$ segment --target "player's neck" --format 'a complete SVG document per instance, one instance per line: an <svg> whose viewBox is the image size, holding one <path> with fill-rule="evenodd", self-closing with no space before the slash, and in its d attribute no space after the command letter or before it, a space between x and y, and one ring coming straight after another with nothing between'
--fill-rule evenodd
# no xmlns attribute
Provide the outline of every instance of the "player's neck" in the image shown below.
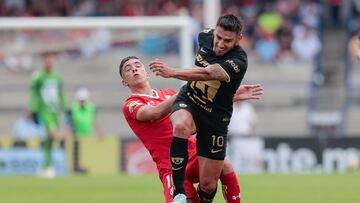
<svg viewBox="0 0 360 203"><path fill-rule="evenodd" d="M137 94L141 94L152 95L153 93L151 86L148 83L147 85L135 86L131 88L131 92Z"/></svg>

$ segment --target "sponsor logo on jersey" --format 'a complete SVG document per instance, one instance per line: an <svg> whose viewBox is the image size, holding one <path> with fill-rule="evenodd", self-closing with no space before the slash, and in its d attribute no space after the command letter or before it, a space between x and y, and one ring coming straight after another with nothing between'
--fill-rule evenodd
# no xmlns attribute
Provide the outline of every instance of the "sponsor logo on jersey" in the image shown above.
<svg viewBox="0 0 360 203"><path fill-rule="evenodd" d="M208 67L206 66L211 65L205 60L204 59L200 54L197 54L196 59L196 61L204 67Z"/></svg>
<svg viewBox="0 0 360 203"><path fill-rule="evenodd" d="M237 64L232 60L226 60L226 62L230 64L236 73L240 72L240 70Z"/></svg>

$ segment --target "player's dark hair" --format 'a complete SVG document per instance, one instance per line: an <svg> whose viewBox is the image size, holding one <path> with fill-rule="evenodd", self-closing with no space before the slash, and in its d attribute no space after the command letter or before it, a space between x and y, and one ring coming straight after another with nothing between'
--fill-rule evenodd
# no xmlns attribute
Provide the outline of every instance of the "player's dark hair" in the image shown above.
<svg viewBox="0 0 360 203"><path fill-rule="evenodd" d="M119 73L122 78L122 69L124 65L128 60L133 59L138 59L139 61L139 58L135 56L128 56L124 58L123 58L120 63L119 68Z"/></svg>
<svg viewBox="0 0 360 203"><path fill-rule="evenodd" d="M236 16L232 14L228 14L221 16L218 20L216 26L218 26L222 28L227 31L236 32L236 34L241 34L243 28L243 24L241 19Z"/></svg>

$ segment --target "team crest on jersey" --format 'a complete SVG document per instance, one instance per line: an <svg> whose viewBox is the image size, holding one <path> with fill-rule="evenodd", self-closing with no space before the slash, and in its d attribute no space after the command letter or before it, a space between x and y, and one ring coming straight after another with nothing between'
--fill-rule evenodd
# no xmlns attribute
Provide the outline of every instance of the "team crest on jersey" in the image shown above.
<svg viewBox="0 0 360 203"><path fill-rule="evenodd" d="M133 112L135 107L140 104L142 103L138 101L132 101L130 102L129 102L127 106L128 106L129 112L132 113Z"/></svg>

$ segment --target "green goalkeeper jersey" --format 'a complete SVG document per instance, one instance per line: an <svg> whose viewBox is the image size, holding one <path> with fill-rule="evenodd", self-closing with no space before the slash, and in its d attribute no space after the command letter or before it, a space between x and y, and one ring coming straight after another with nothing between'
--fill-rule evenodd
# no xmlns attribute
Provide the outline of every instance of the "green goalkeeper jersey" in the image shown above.
<svg viewBox="0 0 360 203"><path fill-rule="evenodd" d="M60 73L55 71L47 72L41 70L33 74L31 81L30 98L30 111L43 114L46 113L59 113L61 110L66 111L67 107L63 86L63 81Z"/></svg>

